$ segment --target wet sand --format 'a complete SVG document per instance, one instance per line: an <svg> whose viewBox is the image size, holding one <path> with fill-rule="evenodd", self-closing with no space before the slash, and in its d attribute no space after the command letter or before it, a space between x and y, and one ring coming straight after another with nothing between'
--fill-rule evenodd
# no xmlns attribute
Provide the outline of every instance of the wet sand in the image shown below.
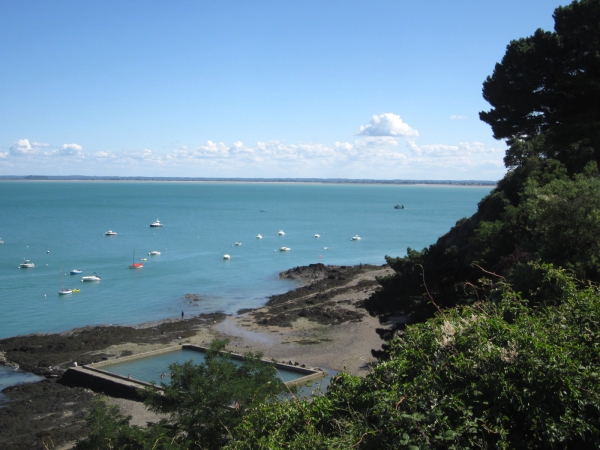
<svg viewBox="0 0 600 450"><path fill-rule="evenodd" d="M285 294L271 297L264 307L230 316L217 313L202 315L184 320L172 320L129 327L106 326L81 328L64 333L21 336L0 340L0 363L19 364L21 368L48 377L42 382L8 388L4 391L9 401L0 411L0 447L10 449L43 449L50 438L55 448L69 448L77 437L85 435L85 413L95 398L104 395L81 388L63 385L61 381L62 373L76 361L79 365L136 354L184 343L207 345L214 339L230 339L229 348L236 353L261 352L266 358L363 375L367 373L372 362L371 349L380 349L381 341L374 329L380 326L378 319L368 316L361 304L379 286L374 277L392 273L387 266L327 266L316 264L287 271L280 276L302 281L301 287ZM121 399L106 399L133 417L132 423L141 425L157 419L139 403Z"/></svg>

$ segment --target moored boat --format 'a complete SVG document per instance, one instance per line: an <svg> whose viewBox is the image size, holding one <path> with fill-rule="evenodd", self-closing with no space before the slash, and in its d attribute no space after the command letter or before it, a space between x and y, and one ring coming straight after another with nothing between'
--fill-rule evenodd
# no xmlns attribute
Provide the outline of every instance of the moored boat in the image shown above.
<svg viewBox="0 0 600 450"><path fill-rule="evenodd" d="M361 240L361 237L357 235L354 236L350 239L354 241Z"/></svg>
<svg viewBox="0 0 600 450"><path fill-rule="evenodd" d="M289 251L292 249L288 247L282 247L281 246L280 251L284 252L285 251Z"/></svg>
<svg viewBox="0 0 600 450"><path fill-rule="evenodd" d="M151 223L150 226L151 227L162 227L163 225L158 219L157 220Z"/></svg>
<svg viewBox="0 0 600 450"><path fill-rule="evenodd" d="M111 230L109 230L104 234L107 236L116 236L117 234L117 233Z"/></svg>
<svg viewBox="0 0 600 450"><path fill-rule="evenodd" d="M101 281L101 279L94 271L92 275L83 276L81 279L82 282L88 282Z"/></svg>
<svg viewBox="0 0 600 450"><path fill-rule="evenodd" d="M34 262L33 264L29 259L24 259L24 261L17 267L20 268L34 268L35 266Z"/></svg>
<svg viewBox="0 0 600 450"><path fill-rule="evenodd" d="M159 251L154 250L148 253L150 255L159 255L162 253Z"/></svg>
<svg viewBox="0 0 600 450"><path fill-rule="evenodd" d="M257 234L256 239L262 239L263 238L261 234Z"/></svg>
<svg viewBox="0 0 600 450"><path fill-rule="evenodd" d="M229 260L231 258L229 254L224 254L222 258L225 260Z"/></svg>
<svg viewBox="0 0 600 450"><path fill-rule="evenodd" d="M82 270L76 269L72 269L70 272L71 275L81 274L82 272Z"/></svg>
<svg viewBox="0 0 600 450"><path fill-rule="evenodd" d="M141 262L136 263L135 260L135 248L133 251L132 262L131 266L130 264L129 267L131 269L139 269L143 268L143 263Z"/></svg>
<svg viewBox="0 0 600 450"><path fill-rule="evenodd" d="M281 236L285 235L285 232L283 230L279 230L277 234L277 235Z"/></svg>

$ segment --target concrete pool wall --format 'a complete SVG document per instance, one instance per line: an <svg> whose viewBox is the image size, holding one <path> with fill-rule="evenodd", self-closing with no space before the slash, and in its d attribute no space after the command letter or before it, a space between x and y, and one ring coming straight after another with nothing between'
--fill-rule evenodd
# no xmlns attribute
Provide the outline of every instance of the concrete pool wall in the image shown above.
<svg viewBox="0 0 600 450"><path fill-rule="evenodd" d="M89 388L95 391L101 391L108 395L133 399L141 399L140 391L152 385L148 382L117 374L104 369L114 364L156 356L171 352L181 351L183 349L204 353L210 349L200 346L186 344L114 359L104 361L83 366L69 368L62 379L68 384ZM304 385L311 381L323 378L329 374L319 368L307 368L263 359L265 363L273 364L277 369L300 374L299 378L284 383L290 387ZM236 353L230 353L232 360L243 360L244 356Z"/></svg>

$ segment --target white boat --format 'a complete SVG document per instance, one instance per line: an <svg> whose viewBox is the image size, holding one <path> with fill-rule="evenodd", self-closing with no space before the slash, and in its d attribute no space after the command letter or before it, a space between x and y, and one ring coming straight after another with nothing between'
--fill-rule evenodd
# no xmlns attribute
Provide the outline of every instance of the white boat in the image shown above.
<svg viewBox="0 0 600 450"><path fill-rule="evenodd" d="M161 255L161 252L159 251L154 250L148 253L150 255Z"/></svg>
<svg viewBox="0 0 600 450"><path fill-rule="evenodd" d="M225 260L229 260L231 258L229 254L224 254L222 258Z"/></svg>
<svg viewBox="0 0 600 450"><path fill-rule="evenodd" d="M256 239L262 239L263 238L261 234L257 234Z"/></svg>
<svg viewBox="0 0 600 450"><path fill-rule="evenodd" d="M283 230L279 230L277 234L277 235L281 236L285 235L284 231Z"/></svg>
<svg viewBox="0 0 600 450"><path fill-rule="evenodd" d="M62 266L60 271L61 277L61 288L58 293L60 295L68 295L73 293L73 290L69 288L64 288L63 283L63 277L64 275L62 271Z"/></svg>
<svg viewBox="0 0 600 450"><path fill-rule="evenodd" d="M3 242L2 238L0 238L0 244L4 244L4 240Z"/></svg>
<svg viewBox="0 0 600 450"><path fill-rule="evenodd" d="M22 268L34 268L35 266L34 262L33 264L29 259L24 259L24 261L17 267Z"/></svg>
<svg viewBox="0 0 600 450"><path fill-rule="evenodd" d="M117 234L117 233L111 230L109 230L104 234L107 236L116 236Z"/></svg>
<svg viewBox="0 0 600 450"><path fill-rule="evenodd" d="M236 241L235 246L240 246L243 244L241 242L237 242Z"/></svg>
<svg viewBox="0 0 600 450"><path fill-rule="evenodd" d="M354 236L350 239L354 241L361 240L361 237L357 235Z"/></svg>
<svg viewBox="0 0 600 450"><path fill-rule="evenodd" d="M289 251L292 249L288 247L282 247L281 246L280 251L284 252L285 251Z"/></svg>
<svg viewBox="0 0 600 450"><path fill-rule="evenodd" d="M72 275L81 274L82 272L83 271L78 269L74 269L70 271L71 276Z"/></svg>
<svg viewBox="0 0 600 450"><path fill-rule="evenodd" d="M150 226L151 227L161 227L164 225L157 219L156 221L151 223Z"/></svg>
<svg viewBox="0 0 600 450"><path fill-rule="evenodd" d="M101 279L95 272L91 275L83 276L81 279L82 282L88 282L101 281Z"/></svg>
<svg viewBox="0 0 600 450"><path fill-rule="evenodd" d="M320 235L319 234L315 234L314 237L315 238L320 238Z"/></svg>

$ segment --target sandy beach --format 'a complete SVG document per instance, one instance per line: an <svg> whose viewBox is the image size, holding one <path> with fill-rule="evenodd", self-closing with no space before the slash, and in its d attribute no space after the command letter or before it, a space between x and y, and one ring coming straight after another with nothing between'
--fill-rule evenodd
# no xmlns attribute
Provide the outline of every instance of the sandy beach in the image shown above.
<svg viewBox="0 0 600 450"><path fill-rule="evenodd" d="M69 448L76 438L85 434L85 415L94 398L104 395L83 388L61 384L62 373L76 362L81 365L156 350L177 344L191 344L208 345L213 339L229 339L229 349L237 353L260 352L265 358L362 375L367 373L372 362L371 349L379 349L382 342L374 330L382 325L362 308L362 303L378 286L376 278L393 272L386 266L327 266L315 264L283 272L280 277L300 280L300 287L283 295L272 296L264 307L228 316L218 313L127 327L86 327L58 334L37 334L0 340L0 361L46 377L42 382L8 388L4 392L9 402L0 411L0 423L7 424L0 432L0 444L5 448L43 448L42 438L51 438L56 448ZM141 403L123 399L106 399L127 414L132 415L132 423L142 425L157 418L147 412Z"/></svg>

